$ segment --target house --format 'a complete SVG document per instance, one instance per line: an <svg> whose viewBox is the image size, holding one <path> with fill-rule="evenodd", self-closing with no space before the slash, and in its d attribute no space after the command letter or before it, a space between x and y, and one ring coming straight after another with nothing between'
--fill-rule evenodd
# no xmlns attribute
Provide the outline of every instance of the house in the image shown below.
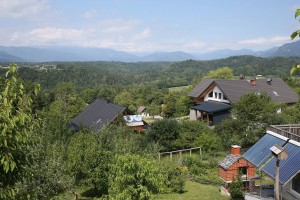
<svg viewBox="0 0 300 200"><path fill-rule="evenodd" d="M229 190L229 186L234 179L235 181L238 177L238 175L240 175L243 182L244 188L249 188L249 187L252 182L253 185L253 180L251 183L250 180L256 178L257 176L255 172L256 169L254 165L253 165L242 157L240 154L240 146L236 145L232 145L231 148L231 154L228 154L219 164L218 174L219 176L226 184L225 186L221 186L220 190L222 195L230 196Z"/></svg>
<svg viewBox="0 0 300 200"><path fill-rule="evenodd" d="M256 177L255 170L255 166L250 163L246 160L240 155L240 146L236 145L232 145L231 148L231 154L227 155L224 160L222 160L219 164L219 177L227 183L231 183L235 178L236 180L239 174L240 173L242 177L241 177L244 182L248 181L250 181L248 180Z"/></svg>
<svg viewBox="0 0 300 200"><path fill-rule="evenodd" d="M125 122L123 116L130 116L126 119L131 119L131 116L135 116L134 118L137 123L137 119L140 120L139 123L132 124L129 126L133 128L138 131L139 131L144 129L146 124L141 118L136 117L136 115L126 107L116 104L108 100L103 100L97 99L93 102L84 110L77 116L73 119L71 121L71 128L76 131L80 129L81 126L89 127L90 128L96 130L94 131L98 131L103 127L108 124L109 124L118 120L123 120L126 124L126 122L129 123L125 120Z"/></svg>
<svg viewBox="0 0 300 200"><path fill-rule="evenodd" d="M193 100L194 104L190 109L190 119L195 120L200 119L206 121L210 124L218 123L224 118L230 115L230 110L233 104L238 101L241 97L247 93L252 92L259 94L265 92L271 97L274 102L278 102L282 103L291 104L298 102L299 98L297 94L280 78L268 79L259 79L253 78L249 80L243 78L235 80L215 79L204 79L187 95Z"/></svg>
<svg viewBox="0 0 300 200"><path fill-rule="evenodd" d="M147 113L147 108L143 106L141 106L137 109L137 113L141 115L143 117L149 117L149 113Z"/></svg>
<svg viewBox="0 0 300 200"><path fill-rule="evenodd" d="M266 134L247 151L243 155L244 159L251 163L259 170L270 177L271 179L275 180L276 175L275 168L277 159L275 154L271 154L274 146L278 145L284 149L287 152L288 156L285 160L280 160L279 165L279 186L280 196L285 200L293 200L300 199L300 125L277 125L275 126L271 126L267 128Z"/></svg>

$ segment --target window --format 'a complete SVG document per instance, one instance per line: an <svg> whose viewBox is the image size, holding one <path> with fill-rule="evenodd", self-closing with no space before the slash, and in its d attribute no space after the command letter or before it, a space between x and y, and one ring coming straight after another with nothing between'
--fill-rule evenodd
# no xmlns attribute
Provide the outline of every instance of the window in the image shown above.
<svg viewBox="0 0 300 200"><path fill-rule="evenodd" d="M247 167L239 167L239 172L242 176L246 176L247 174Z"/></svg>
<svg viewBox="0 0 300 200"><path fill-rule="evenodd" d="M217 98L218 94L217 92L214 92L214 98L218 99Z"/></svg>
<svg viewBox="0 0 300 200"><path fill-rule="evenodd" d="M213 91L211 91L208 95L208 97L211 97L212 99L213 95Z"/></svg>
<svg viewBox="0 0 300 200"><path fill-rule="evenodd" d="M219 99L222 99L222 95L223 94L219 93Z"/></svg>
<svg viewBox="0 0 300 200"><path fill-rule="evenodd" d="M228 100L227 97L226 98L223 94L223 99L226 100Z"/></svg>
<svg viewBox="0 0 300 200"><path fill-rule="evenodd" d="M300 194L300 173L298 173L292 180L292 189L296 192Z"/></svg>

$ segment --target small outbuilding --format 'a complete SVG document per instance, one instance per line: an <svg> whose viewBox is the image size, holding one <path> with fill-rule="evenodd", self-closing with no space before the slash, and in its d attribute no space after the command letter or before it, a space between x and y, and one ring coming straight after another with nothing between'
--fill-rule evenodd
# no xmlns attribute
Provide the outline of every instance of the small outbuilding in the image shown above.
<svg viewBox="0 0 300 200"><path fill-rule="evenodd" d="M251 179L256 177L255 170L255 166L253 165L245 159L240 155L240 149L241 147L237 145L232 145L231 150L231 154L227 155L224 160L222 160L219 164L219 177L222 179L227 183L231 183L232 181L238 177L239 173L241 174L241 177L246 187L246 182L247 182Z"/></svg>

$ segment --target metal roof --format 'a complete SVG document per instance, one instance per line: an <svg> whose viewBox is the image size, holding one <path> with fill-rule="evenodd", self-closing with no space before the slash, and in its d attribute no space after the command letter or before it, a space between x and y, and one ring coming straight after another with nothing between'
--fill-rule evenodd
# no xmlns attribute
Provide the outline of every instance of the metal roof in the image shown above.
<svg viewBox="0 0 300 200"><path fill-rule="evenodd" d="M300 168L300 144L296 142L293 142L293 140L290 140L289 143L284 146L284 149L287 151L288 155L287 159L285 160L280 161L279 168L279 181L282 185L286 183L299 172ZM263 165L262 171L269 175L270 176L275 179L275 169L276 159L274 156L269 162L268 161L264 167Z"/></svg>
<svg viewBox="0 0 300 200"><path fill-rule="evenodd" d="M126 107L118 105L107 100L103 100L97 99L95 101L90 104L90 105L71 121L72 124L76 126L77 130L81 125L89 127L96 130L100 130L104 124L106 124L110 123L115 120L118 116L126 110Z"/></svg>
<svg viewBox="0 0 300 200"><path fill-rule="evenodd" d="M221 111L230 110L232 106L228 104L224 103L208 101L203 101L205 102L198 103L194 106L191 107L192 109L202 111L210 114L213 113L219 112Z"/></svg>
<svg viewBox="0 0 300 200"><path fill-rule="evenodd" d="M285 144L288 139L280 135L271 133L272 132L267 132L269 133L265 135L247 151L243 154L243 157L254 165L258 168L263 164L271 157L271 153L270 148L276 144L277 144L281 146Z"/></svg>

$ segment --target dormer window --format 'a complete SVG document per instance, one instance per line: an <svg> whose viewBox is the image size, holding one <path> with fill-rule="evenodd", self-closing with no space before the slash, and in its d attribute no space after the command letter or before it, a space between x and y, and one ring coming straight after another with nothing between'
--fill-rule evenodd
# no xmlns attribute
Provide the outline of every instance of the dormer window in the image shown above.
<svg viewBox="0 0 300 200"><path fill-rule="evenodd" d="M223 100L228 100L226 96L223 95Z"/></svg>
<svg viewBox="0 0 300 200"><path fill-rule="evenodd" d="M219 99L222 99L222 93L219 93Z"/></svg>
<svg viewBox="0 0 300 200"><path fill-rule="evenodd" d="M213 95L213 91L211 91L208 95L208 97L211 97L212 99Z"/></svg>
<svg viewBox="0 0 300 200"><path fill-rule="evenodd" d="M218 93L216 92L214 92L214 98L217 99L218 95Z"/></svg>

